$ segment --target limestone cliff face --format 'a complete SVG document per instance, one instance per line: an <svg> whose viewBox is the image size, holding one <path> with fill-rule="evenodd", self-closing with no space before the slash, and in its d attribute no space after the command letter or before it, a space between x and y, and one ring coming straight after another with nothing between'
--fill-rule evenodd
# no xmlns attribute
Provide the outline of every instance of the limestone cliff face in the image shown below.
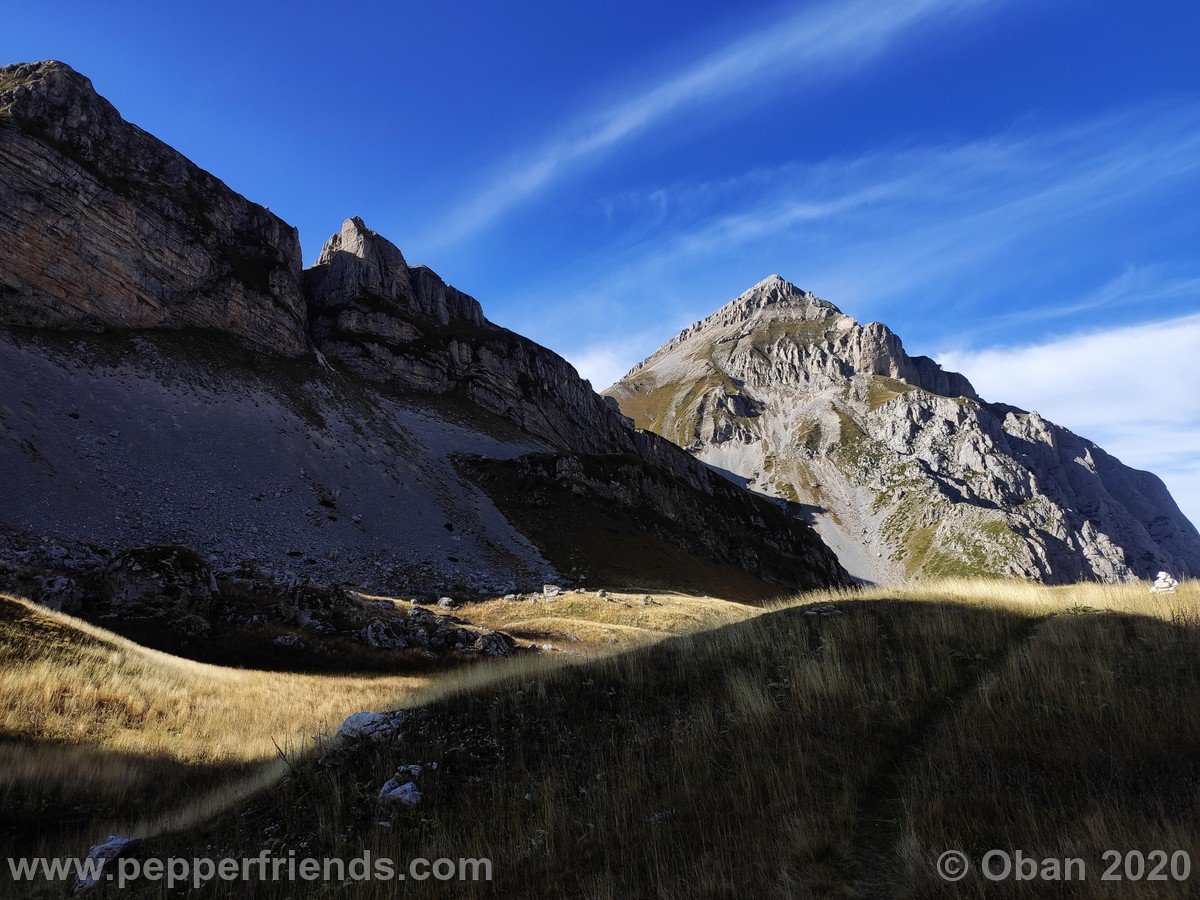
<svg viewBox="0 0 1200 900"><path fill-rule="evenodd" d="M168 146L128 122L94 90L89 80L60 62L18 64L0 68L0 322L17 325L97 329L200 327L228 331L263 347L286 354L300 353L307 344L297 231L262 207L250 202Z"/></svg>
<svg viewBox="0 0 1200 900"><path fill-rule="evenodd" d="M247 562L278 577L307 576L401 590L496 591L562 576L606 573L618 584L665 584L682 571L696 584L735 585L740 596L759 598L845 581L845 573L810 527L780 518L769 500L737 490L681 449L654 434L639 432L559 355L487 321L477 302L423 267L410 266L396 247L352 218L328 241L315 267L302 273L296 231L122 118L80 75L59 62L0 68L0 327L0 465L10 480L0 526L120 549L137 544L187 544L225 566ZM547 501L518 526L512 483L534 486ZM508 465L509 458L537 452L539 464ZM62 330L111 332L63 339ZM267 352L243 353L247 340Z"/></svg>
<svg viewBox="0 0 1200 900"><path fill-rule="evenodd" d="M326 357L371 380L436 394L460 392L539 437L565 449L582 452L633 452L639 439L616 412L557 354L484 319L479 302L445 283L426 267L409 267L399 249L353 217L327 241L316 265L305 272L315 342Z"/></svg>
<svg viewBox="0 0 1200 900"><path fill-rule="evenodd" d="M640 427L656 431L758 491L799 504L854 575L873 581L940 575L1014 575L1054 582L1094 579L1113 581L1152 576L1157 569L1200 575L1200 537L1156 476L1126 467L1092 443L1028 411L982 401L963 376L943 370L929 358L908 356L897 336L879 322L862 325L813 295L774 275L666 344L607 392Z"/></svg>
<svg viewBox="0 0 1200 900"><path fill-rule="evenodd" d="M660 529L676 543L705 558L741 568L778 587L811 587L842 582L844 575L835 558L808 527L778 519L777 510L730 486L684 451L652 432L637 431L613 404L600 397L566 360L544 347L489 322L474 299L449 286L427 268L409 267L399 249L352 217L327 242L315 266L305 272L315 343L322 353L364 379L407 391L463 395L560 451L551 464L467 467L487 480L500 506L512 517L526 517L526 530L543 548L569 534L568 543L584 536L614 505L635 516L640 509L645 530L652 517L674 523ZM523 480L524 489L557 497L558 512L575 511L565 521L522 512L524 502L502 487L510 479ZM607 489L599 490L600 480L572 479L582 469L608 472ZM605 460L623 457L630 463L621 467ZM589 569L595 574L603 569L594 557ZM628 572L638 564L626 559Z"/></svg>

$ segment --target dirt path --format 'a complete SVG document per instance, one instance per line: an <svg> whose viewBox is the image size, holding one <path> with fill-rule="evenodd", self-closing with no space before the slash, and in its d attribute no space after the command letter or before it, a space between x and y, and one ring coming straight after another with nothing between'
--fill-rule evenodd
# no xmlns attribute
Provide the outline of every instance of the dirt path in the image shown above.
<svg viewBox="0 0 1200 900"><path fill-rule="evenodd" d="M928 707L906 736L894 744L860 795L851 858L856 876L852 896L866 898L894 898L891 879L897 844L901 836L901 797L907 773L919 761L936 738L945 731L965 701L996 676L1007 658L1030 641L1043 618L1030 618L1020 626L1002 649L981 661L974 675Z"/></svg>

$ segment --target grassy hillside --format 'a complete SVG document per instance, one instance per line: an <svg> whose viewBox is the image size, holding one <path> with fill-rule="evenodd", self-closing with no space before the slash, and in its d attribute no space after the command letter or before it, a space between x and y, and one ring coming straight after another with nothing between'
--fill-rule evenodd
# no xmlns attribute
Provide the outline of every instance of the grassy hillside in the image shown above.
<svg viewBox="0 0 1200 900"><path fill-rule="evenodd" d="M356 885L355 897L412 893L623 896L974 896L1055 896L1053 883L987 885L974 873L954 887L937 880L931 863L943 849L960 848L975 859L992 846L1085 857L1095 879L1104 849L1184 849L1200 855L1196 747L1200 742L1200 592L1191 586L1173 598L1150 597L1143 586L1053 589L1010 583L946 582L911 591L869 592L852 598L819 595L746 621L582 665L548 671L522 671L452 693L412 713L403 737L391 743L344 748L331 765L302 764L274 790L206 826L155 841L153 852L186 855L208 845L236 855L293 849L307 855L352 856L366 849L395 858L488 856L497 880L491 886L425 883ZM401 764L434 762L420 777L425 800L415 809L381 813L373 798ZM1188 896L1186 883L1120 884L1120 896ZM1078 896L1077 885L1058 885L1057 896ZM295 893L282 885L266 896Z"/></svg>
<svg viewBox="0 0 1200 900"><path fill-rule="evenodd" d="M30 842L75 847L94 838L101 824L145 829L148 823L136 821L172 809L187 818L228 801L231 794L275 780L283 770L280 751L296 753L311 747L313 739L356 709L401 701L429 682L428 676L357 677L296 675L224 668L198 663L151 650L72 617L54 613L17 598L0 596L0 806L4 811L0 830L5 846L28 846Z"/></svg>
<svg viewBox="0 0 1200 900"><path fill-rule="evenodd" d="M292 759L304 756L351 712L424 702L457 685L487 681L512 664L542 668L661 639L669 634L743 619L759 611L717 599L664 594L644 605L641 595L613 594L609 599L573 592L551 602L519 603L496 601L471 605L467 611L476 623L514 629L519 639L548 648L542 659L485 664L409 674L302 674L208 665L159 652L75 618L46 610L18 597L0 596L0 846L25 853L36 849L74 854L111 832L146 834L204 818L284 776Z"/></svg>
<svg viewBox="0 0 1200 900"><path fill-rule="evenodd" d="M506 632L519 640L570 652L592 654L646 644L671 635L697 631L746 620L761 613L762 609L711 597L697 597L676 592L644 592L606 591L603 598L592 592L571 590L548 602L509 602L498 600L469 604L469 616L474 623Z"/></svg>

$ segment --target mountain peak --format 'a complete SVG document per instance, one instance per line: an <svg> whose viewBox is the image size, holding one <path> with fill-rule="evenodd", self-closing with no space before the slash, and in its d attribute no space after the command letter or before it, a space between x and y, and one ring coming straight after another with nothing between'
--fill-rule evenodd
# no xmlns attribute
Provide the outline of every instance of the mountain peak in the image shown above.
<svg viewBox="0 0 1200 900"><path fill-rule="evenodd" d="M100 137L110 138L125 124L116 109L96 91L90 79L57 59L35 62L19 63L0 67L0 117L31 123L55 140L73 142L83 138L96 138L99 145L90 151L98 155L105 153L120 154L121 146L109 147Z"/></svg>
<svg viewBox="0 0 1200 900"><path fill-rule="evenodd" d="M834 305L817 297L814 293L801 288L777 274L771 274L745 291L723 308L761 308L773 306L811 308L839 312ZM714 317L722 311L718 310Z"/></svg>
<svg viewBox="0 0 1200 900"><path fill-rule="evenodd" d="M411 340L411 324L399 325L399 319L421 319L446 325L456 321L479 325L485 321L478 301L447 285L433 272L422 266L410 267L399 248L387 238L369 228L359 216L344 219L341 229L326 241L315 265L305 271L304 281L309 298L310 314L319 321L313 328L320 334L335 318L359 335L370 334L381 340L396 340L403 333Z"/></svg>
<svg viewBox="0 0 1200 900"><path fill-rule="evenodd" d="M378 262L389 264L393 267L407 269L408 267L399 248L385 237L366 226L362 218L358 216L353 216L344 220L339 231L330 236L323 246L318 261L319 265L330 262L337 253L345 252L364 260L370 257L378 257Z"/></svg>
<svg viewBox="0 0 1200 900"><path fill-rule="evenodd" d="M410 270L400 250L388 239L368 228L359 216L344 219L341 229L325 242L314 269L321 273L318 289L323 308L341 308L359 297L374 297L395 301L412 294Z"/></svg>
<svg viewBox="0 0 1200 900"><path fill-rule="evenodd" d="M52 79L71 83L83 89L93 90L90 80L62 61L51 59L0 66L0 93L5 93L43 80Z"/></svg>
<svg viewBox="0 0 1200 900"><path fill-rule="evenodd" d="M750 488L805 507L851 574L872 581L953 575L1016 576L1054 582L1094 579L1117 582L1160 570L1194 571L1200 557L1200 540L1157 479L1127 469L1093 445L1030 413L981 401L967 379L924 356L909 356L898 336L879 321L862 324L778 276L770 276L667 343L606 391L637 427L657 432Z"/></svg>

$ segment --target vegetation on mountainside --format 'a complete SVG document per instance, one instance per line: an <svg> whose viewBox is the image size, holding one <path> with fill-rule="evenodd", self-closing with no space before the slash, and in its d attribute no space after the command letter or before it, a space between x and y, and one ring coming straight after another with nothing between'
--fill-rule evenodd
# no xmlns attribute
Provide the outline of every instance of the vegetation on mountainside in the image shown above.
<svg viewBox="0 0 1200 900"><path fill-rule="evenodd" d="M856 594L819 594L751 620L550 673L512 670L512 676L451 694L413 713L397 742L344 746L331 765L302 764L274 791L210 825L155 842L155 853L185 855L210 844L224 853L252 855L262 847L352 857L365 849L400 860L418 857L489 857L494 883L356 884L355 895L657 895L922 896L1076 896L1079 883L984 882L977 872L980 853L993 847L1020 848L1032 856L1084 856L1098 885L1102 851L1111 847L1200 851L1195 805L1200 783L1192 751L1200 737L1200 593L1190 584L1174 597L1150 596L1143 585L1050 588L1010 581L932 583ZM381 815L374 797L400 764L436 762L421 774L422 804ZM939 881L932 864L945 849L962 849L977 867L958 885ZM1188 883L1124 882L1121 896L1188 896ZM264 896L282 896L292 888L265 886ZM213 894L243 889L215 884Z"/></svg>
<svg viewBox="0 0 1200 900"><path fill-rule="evenodd" d="M868 393L867 402L869 410L874 411L881 407L882 405L898 396L919 389L914 386L901 380L885 376L873 376L868 386Z"/></svg>
<svg viewBox="0 0 1200 900"><path fill-rule="evenodd" d="M0 844L15 850L75 853L114 831L143 834L203 817L282 777L293 758L304 756L351 712L407 705L469 680L486 680L508 665L550 665L655 641L671 634L743 620L761 610L713 598L658 593L646 604L642 594L568 592L550 602L493 601L469 605L472 622L512 631L517 638L548 647L539 660L451 668L448 660L417 674L336 673L304 674L209 665L156 651L70 616L52 612L22 599L0 595ZM350 656L345 666L364 659Z"/></svg>
<svg viewBox="0 0 1200 900"><path fill-rule="evenodd" d="M832 324L829 318L800 319L788 318L778 318L759 323L746 338L752 347L762 351L768 351L782 343L790 344L802 347L825 342Z"/></svg>
<svg viewBox="0 0 1200 900"><path fill-rule="evenodd" d="M644 379L621 387L619 394L621 411L633 420L638 428L652 431L685 448L695 443L700 422L701 407L705 397L720 388L730 394L737 394L739 390L736 384L723 372L709 365L704 375L683 385L673 382L657 385L652 372Z"/></svg>
<svg viewBox="0 0 1200 900"><path fill-rule="evenodd" d="M313 739L356 709L397 702L429 682L428 676L317 676L221 668L154 651L72 617L48 611L23 600L0 595L0 806L5 811L0 829L6 845L13 841L77 847L97 838L97 828L135 823L172 805L207 808L229 800L229 793L276 779L281 773L280 752L300 753L312 746Z"/></svg>
<svg viewBox="0 0 1200 900"><path fill-rule="evenodd" d="M490 600L468 605L472 623L503 631L517 639L539 644L548 640L557 648L578 653L595 653L614 648L624 649L672 635L712 628L745 620L761 613L761 609L721 599L658 591L650 595L642 592L604 591L604 598L593 592L569 590L548 602Z"/></svg>

